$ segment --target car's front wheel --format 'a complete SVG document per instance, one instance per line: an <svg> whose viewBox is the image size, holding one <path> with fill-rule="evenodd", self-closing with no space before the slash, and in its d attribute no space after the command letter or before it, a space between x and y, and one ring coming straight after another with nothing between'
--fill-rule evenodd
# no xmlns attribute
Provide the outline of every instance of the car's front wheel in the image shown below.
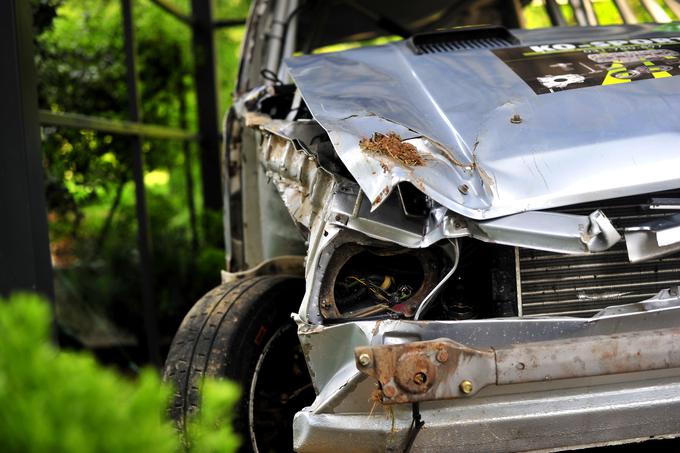
<svg viewBox="0 0 680 453"><path fill-rule="evenodd" d="M165 365L164 378L175 384L177 390L170 411L172 416L182 426L189 415L198 408L200 379L204 376L225 377L239 384L242 391L241 400L236 409L233 427L242 437L242 451L292 451L292 421L295 413L313 401L314 393L296 332L296 328L290 317L290 313L298 309L304 292L304 283L302 279L286 276L262 276L244 279L219 286L208 293L195 304L183 321L172 343Z"/></svg>

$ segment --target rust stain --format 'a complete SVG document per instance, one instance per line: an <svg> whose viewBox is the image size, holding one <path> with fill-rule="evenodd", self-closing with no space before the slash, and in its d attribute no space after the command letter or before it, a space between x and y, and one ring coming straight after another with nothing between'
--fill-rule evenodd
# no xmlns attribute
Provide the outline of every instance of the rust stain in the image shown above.
<svg viewBox="0 0 680 453"><path fill-rule="evenodd" d="M460 397L459 390L449 390L448 385L455 377L461 361L467 362L478 357L494 355L491 350L480 351L471 349L464 346L444 341L432 340L385 346L366 346L356 348L357 368L362 372L376 379L382 391L381 398L382 404L403 403ZM364 353L371 357L371 363L363 365L357 360Z"/></svg>
<svg viewBox="0 0 680 453"><path fill-rule="evenodd" d="M382 320L377 320L372 330L372 334L373 336L377 336L378 335L380 326L382 322Z"/></svg>
<svg viewBox="0 0 680 453"><path fill-rule="evenodd" d="M375 132L372 137L361 139L359 144L362 150L366 152L371 152L380 155L387 156L406 166L423 166L424 160L414 145L402 141L401 136L394 132L389 132L386 134Z"/></svg>
<svg viewBox="0 0 680 453"><path fill-rule="evenodd" d="M390 192L390 188L389 187L385 187L381 192L375 199L373 202L373 204L380 204L383 199L388 196Z"/></svg>

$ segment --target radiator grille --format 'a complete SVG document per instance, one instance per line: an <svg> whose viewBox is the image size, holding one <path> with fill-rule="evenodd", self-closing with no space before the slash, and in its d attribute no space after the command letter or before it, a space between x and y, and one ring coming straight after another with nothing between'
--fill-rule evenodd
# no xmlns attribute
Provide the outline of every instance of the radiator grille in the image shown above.
<svg viewBox="0 0 680 453"><path fill-rule="evenodd" d="M621 242L607 252L586 256L571 256L516 248L516 264L518 272L518 294L522 296L519 301L522 316L547 315L589 316L607 306L636 302L651 297L661 290L680 283L680 255L676 254L657 259L635 264L629 262L626 250L625 243ZM576 214L588 214L599 208L603 211L616 227L621 229L658 217L668 216L670 212L654 211L647 209L651 195L640 197L620 199L560 209L555 211ZM656 197L679 197L680 190L652 195Z"/></svg>

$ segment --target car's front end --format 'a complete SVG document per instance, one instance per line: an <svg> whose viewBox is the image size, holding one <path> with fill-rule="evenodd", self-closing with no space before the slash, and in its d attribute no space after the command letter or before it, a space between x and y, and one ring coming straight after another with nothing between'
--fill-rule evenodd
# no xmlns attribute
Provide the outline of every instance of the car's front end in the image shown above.
<svg viewBox="0 0 680 453"><path fill-rule="evenodd" d="M227 183L239 190L238 208L246 226L228 241L242 265L305 248L305 297L294 319L317 397L294 417L294 446L297 451L398 451L411 446L423 451L516 451L571 448L679 435L680 426L680 82L680 31L654 25L513 30L498 27L461 28L415 35L406 40L340 52L289 58L283 68L264 68L266 82L241 92L229 121L231 135L227 171L238 179ZM296 47L283 38L276 52ZM294 229L302 234L304 244L289 238ZM289 20L290 4L278 13ZM252 251L256 241L264 252Z"/></svg>

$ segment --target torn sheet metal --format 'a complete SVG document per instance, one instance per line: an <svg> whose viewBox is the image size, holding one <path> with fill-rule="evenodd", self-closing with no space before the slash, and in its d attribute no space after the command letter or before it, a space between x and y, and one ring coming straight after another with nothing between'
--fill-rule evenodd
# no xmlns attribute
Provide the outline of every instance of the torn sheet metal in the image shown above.
<svg viewBox="0 0 680 453"><path fill-rule="evenodd" d="M629 257L631 262L638 262L663 256L680 251L680 213L672 216L657 218L650 222L637 226L626 228L624 233Z"/></svg>
<svg viewBox="0 0 680 453"><path fill-rule="evenodd" d="M334 196L330 206L330 223L360 232L375 239L393 242L406 247L427 247L443 239L451 239L470 236L481 241L568 254L583 254L600 252L610 248L621 240L621 236L608 218L599 210L586 216L543 211L524 212L496 219L481 221L466 219L441 209L433 211L426 219L412 219L402 213L398 205L398 197L393 196L384 201L384 207L371 211L368 203L358 191L348 191Z"/></svg>
<svg viewBox="0 0 680 453"><path fill-rule="evenodd" d="M648 311L660 309L676 307L680 305L680 286L674 286L667 289L662 290L653 297L644 301L621 305L610 306L603 309L593 316L593 319L604 317Z"/></svg>
<svg viewBox="0 0 680 453"><path fill-rule="evenodd" d="M600 252L610 248L621 240L621 236L606 216L599 209L588 216L582 216L540 211L522 213L497 219L481 222L468 221L471 236L484 241L548 251L571 254Z"/></svg>
<svg viewBox="0 0 680 453"><path fill-rule="evenodd" d="M517 213L670 189L680 187L680 156L677 145L680 141L680 103L669 101L680 95L680 77L656 78L611 86L599 86L540 96L489 49L472 49L416 55L404 41L383 46L363 48L342 52L293 58L287 61L292 76L314 117L328 133L337 153L375 207L381 204L399 181L408 181L445 207L472 219L488 219ZM523 46L568 42L663 37L667 35L644 27L603 27L596 29L566 29L547 37L544 31L514 31ZM425 164L411 167L389 158L364 152L359 142L377 133L394 133L417 148Z"/></svg>

